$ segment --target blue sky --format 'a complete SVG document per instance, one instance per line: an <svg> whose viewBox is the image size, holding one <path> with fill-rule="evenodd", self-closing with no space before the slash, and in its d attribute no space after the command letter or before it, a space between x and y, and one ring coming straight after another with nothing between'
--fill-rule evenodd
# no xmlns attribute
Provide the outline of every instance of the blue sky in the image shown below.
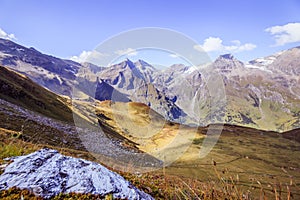
<svg viewBox="0 0 300 200"><path fill-rule="evenodd" d="M63 58L78 57L84 50L87 54L99 44L114 35L127 30L144 27L158 27L171 29L182 33L195 40L201 48L207 50L213 60L218 54L232 53L240 60L247 61L259 57L268 55L278 51L300 45L300 1L293 0L279 1L260 0L238 1L229 0L219 1L214 0L200 1L124 0L101 0L97 1L91 0L84 1L58 0L45 1L31 0L0 0L0 36L13 39L18 43L27 46L32 46L42 52Z"/></svg>

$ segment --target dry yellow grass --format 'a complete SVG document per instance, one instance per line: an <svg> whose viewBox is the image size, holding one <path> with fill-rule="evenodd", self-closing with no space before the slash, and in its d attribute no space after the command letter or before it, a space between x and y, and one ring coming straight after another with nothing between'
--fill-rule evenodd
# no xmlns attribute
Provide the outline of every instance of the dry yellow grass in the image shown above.
<svg viewBox="0 0 300 200"><path fill-rule="evenodd" d="M129 173L117 171L137 187L150 194L157 199L254 199L264 198L271 199L293 199L297 199L297 194L294 189L299 189L298 183L298 179L289 179L287 186L285 180L279 177L272 180L262 179L260 175L254 172L260 169L262 173L269 174L271 169L265 170L263 162L252 160L254 159L244 158L235 165L234 162L230 165L223 165L222 160L230 161L234 159L235 155L230 156L213 151L211 156L215 159L215 164L209 157L199 163L195 157L195 153L198 148L195 143L188 150L185 155L172 166L156 171L140 174ZM24 155L44 147L53 148L66 155L83 158L88 160L97 161L94 157L87 152L40 144L35 144L23 141L20 137L15 137L19 132L2 129L0 129L0 146L1 158L12 156ZM20 198L22 196L28 198L34 198L29 192L13 189L7 192L0 192L1 198L8 199ZM97 197L89 195L72 194L68 195L60 195L54 199L92 199ZM244 174L246 167L250 173L252 169L253 174ZM286 173L282 171L282 174L291 173L291 169L285 169ZM250 180L250 186L245 180L246 177ZM102 163L111 170L113 166L107 166L106 163ZM255 162L254 165L249 165L248 159L251 162ZM235 172L237 166L241 169ZM228 138L229 142L232 139ZM255 164L257 168L254 168Z"/></svg>
<svg viewBox="0 0 300 200"><path fill-rule="evenodd" d="M170 163L178 158L191 144L195 137L205 137L197 135L198 129L189 127L183 125L167 122L164 118L144 104L135 102L123 103L117 102L113 103L109 101L106 101L97 103L96 113L100 113L112 120L106 120L106 123L115 129L119 134L138 144L139 149L167 163Z"/></svg>
<svg viewBox="0 0 300 200"><path fill-rule="evenodd" d="M75 110L92 123L97 123L96 114L101 114L101 120L108 124L113 131L135 142L139 142L138 148L165 161L165 165L172 164L164 169L143 174L126 173L118 171L136 186L158 199L242 199L249 199L267 197L271 199L278 198L285 199L293 197L296 199L300 196L299 192L299 158L300 144L295 141L287 139L276 133L270 133L242 127L225 126L222 135L214 149L204 159L199 159L199 151L205 137L206 128L195 129L162 120L160 116L153 112L145 105L136 103L113 103L109 101L101 102L79 102ZM97 161L94 156L84 151L77 151L70 148L62 148L58 146L52 146L41 144L35 144L23 141L17 132L0 129L1 153L1 158L18 155L23 155L44 147L54 148L67 155ZM104 163L109 169L114 169L114 164L108 161ZM151 131L148 127L154 127ZM125 169L131 166L124 166ZM93 115L86 113L95 113ZM173 160L177 161L171 164Z"/></svg>
<svg viewBox="0 0 300 200"><path fill-rule="evenodd" d="M143 132L142 126L152 126L156 127L154 123L148 120L151 118L147 107L141 104L129 103L130 104L105 102L97 107L97 112L101 113L110 118L107 122L113 127L122 135L139 144L138 148L164 161L166 165L172 164L164 170L166 174L197 179L208 184L212 181L217 185L226 184L234 177L239 176L239 183L235 183L235 187L239 187L243 194L248 193L252 198L262 195L272 199L275 193L281 192L281 196L287 197L289 193L299 197L298 193L300 177L298 172L300 160L300 143L283 138L281 134L270 132L261 131L249 128L233 126L225 126L222 134L217 144L209 154L205 158L199 159L199 152L202 147L202 143L207 129L203 128L197 130L177 124L166 122L153 134L149 134L149 137L145 137L147 131ZM217 170L211 166L212 160L218 164ZM227 178L220 176L216 176L216 172L224 176L230 174ZM292 178L295 184L287 187ZM283 173L282 168L287 169L288 173ZM285 185L285 187L277 188L280 184ZM224 175L223 172L229 172ZM111 108L115 105L115 109ZM118 121L123 123L115 123ZM124 127L127 127L124 132Z"/></svg>

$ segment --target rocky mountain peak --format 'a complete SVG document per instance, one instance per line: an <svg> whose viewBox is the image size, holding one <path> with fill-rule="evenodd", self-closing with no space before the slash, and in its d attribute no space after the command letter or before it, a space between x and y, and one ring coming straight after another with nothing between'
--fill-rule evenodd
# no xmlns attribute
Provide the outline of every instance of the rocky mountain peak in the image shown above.
<svg viewBox="0 0 300 200"><path fill-rule="evenodd" d="M216 61L212 64L214 68L220 69L221 72L230 72L231 70L244 67L244 63L238 60L231 54L223 54L225 55L221 55L215 60Z"/></svg>
<svg viewBox="0 0 300 200"><path fill-rule="evenodd" d="M276 58L268 67L271 70L276 71L278 70L286 74L287 75L298 76L299 78L300 72L300 64L299 66L300 60L300 47L296 47L285 51L282 51Z"/></svg>
<svg viewBox="0 0 300 200"><path fill-rule="evenodd" d="M138 65L145 67L148 67L146 66L151 67L153 68L152 65L151 65L145 61L140 59L133 64Z"/></svg>
<svg viewBox="0 0 300 200"><path fill-rule="evenodd" d="M226 59L233 60L234 58L235 57L231 54L222 54L224 55L220 55L219 58L222 59Z"/></svg>
<svg viewBox="0 0 300 200"><path fill-rule="evenodd" d="M105 67L101 67L97 65L87 62L83 62L85 63L81 63L82 66L89 69L89 70L95 74L99 72L100 72L105 69Z"/></svg>
<svg viewBox="0 0 300 200"><path fill-rule="evenodd" d="M130 69L134 69L135 68L135 64L129 59L127 58L126 60L122 62L122 65L124 68L129 67Z"/></svg>
<svg viewBox="0 0 300 200"><path fill-rule="evenodd" d="M183 65L185 64L173 64L175 65L171 65L168 69L168 70L165 71L173 71L184 72L188 70L189 70L190 67L188 66Z"/></svg>

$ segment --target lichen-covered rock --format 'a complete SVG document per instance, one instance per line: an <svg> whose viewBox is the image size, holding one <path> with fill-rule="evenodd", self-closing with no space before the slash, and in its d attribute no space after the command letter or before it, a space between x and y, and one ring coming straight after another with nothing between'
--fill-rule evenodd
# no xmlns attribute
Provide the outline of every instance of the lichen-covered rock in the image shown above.
<svg viewBox="0 0 300 200"><path fill-rule="evenodd" d="M151 196L139 190L121 176L109 170L100 164L76 158L65 156L58 153L58 151L50 149L43 149L27 155L11 158L14 161L6 167L4 172L0 177L0 190L4 190L15 186L21 189L28 189L37 195L45 198L49 198L61 193L71 193L69 192L98 194L103 195L112 193L115 198L130 199L153 199Z"/></svg>

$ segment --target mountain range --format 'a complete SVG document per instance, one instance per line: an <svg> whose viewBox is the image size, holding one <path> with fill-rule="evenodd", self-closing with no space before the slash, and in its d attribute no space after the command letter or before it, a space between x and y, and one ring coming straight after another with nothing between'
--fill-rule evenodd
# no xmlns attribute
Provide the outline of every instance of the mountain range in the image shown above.
<svg viewBox="0 0 300 200"><path fill-rule="evenodd" d="M28 77L38 84L60 95L68 96L74 99L89 101L94 98L102 101L107 100L126 102L140 102L149 106L168 120L190 125L199 125L203 126L214 123L223 123L246 126L264 130L283 131L300 128L300 46L262 58L243 63L230 54L221 55L213 62L204 66L187 66L180 64L175 64L163 70L157 69L150 64L142 60L133 62L128 59L108 67L99 66L89 63L80 63L43 54L32 48L27 48L5 39L0 39L0 64ZM206 74L217 74L221 77L224 87L224 101L214 101L207 83Z"/></svg>
<svg viewBox="0 0 300 200"><path fill-rule="evenodd" d="M294 198L299 199L299 137L299 74L298 68L299 48L294 48L266 57L244 63L229 54L219 56L215 61L204 66L187 66L180 64L175 64L164 70L155 69L152 65L142 60L134 62L127 59L120 63L107 67L102 67L89 63L78 63L45 55L31 48L26 48L7 40L1 40L0 62L0 164L1 179L4 184L0 192L3 198L15 191L12 186L32 191L34 195L49 197L60 193L73 192L66 196L71 199L76 192L86 191L86 195L111 193L118 198L121 190L126 191L129 183L131 189L144 196L143 191L158 199L171 199L182 183L183 178L200 179L192 190L194 183L187 179L186 189L178 192L191 190L195 198L202 195L202 189L198 189L199 183L205 187L214 182L208 192L217 191L217 187L224 189L223 177L237 176L234 187L248 195L251 187L251 197L257 198L264 191L264 196L274 198L274 190L270 189L270 184L275 181L290 186L286 189L278 185L278 190L284 194L292 193ZM122 178L103 172L102 166L88 161L95 161L119 173L131 182L118 187L113 183L119 183ZM165 186L165 181L169 179L168 174L179 179L170 179L170 183L175 186L169 193ZM211 145L216 136L212 133L216 130L222 132L211 150ZM74 186L72 179L83 175L87 176ZM111 180L108 184L98 184L98 180L107 178ZM76 175L72 172L74 166L84 169ZM27 163L33 168L24 174L24 167ZM18 197L13 194L13 198L22 198L24 193L20 192ZM38 178L41 173L47 178L42 181ZM109 186L103 192L98 190L103 186ZM203 152L209 152L205 157L199 157ZM223 198L225 193L218 192L219 196ZM13 156L14 162L5 158ZM95 170L102 168L95 177ZM52 68L53 62L60 64ZM184 193L180 198L188 198ZM219 122L227 123L220 126ZM221 181L218 174L222 175Z"/></svg>

